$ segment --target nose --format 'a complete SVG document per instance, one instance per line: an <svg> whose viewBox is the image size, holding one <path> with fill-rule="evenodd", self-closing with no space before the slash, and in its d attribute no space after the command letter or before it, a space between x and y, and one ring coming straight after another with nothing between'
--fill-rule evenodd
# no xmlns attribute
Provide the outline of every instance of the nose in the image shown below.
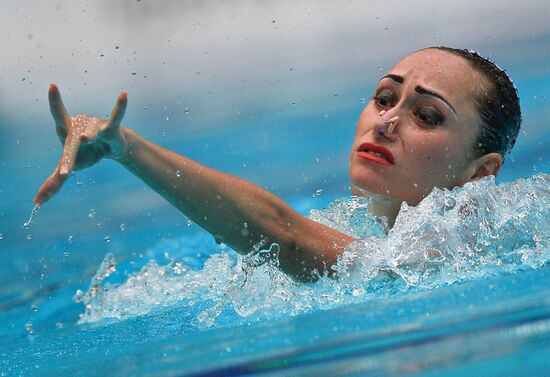
<svg viewBox="0 0 550 377"><path fill-rule="evenodd" d="M391 141L395 141L397 139L397 135L394 132L399 122L400 118L394 111L389 111L382 110L379 114L380 118L378 123L376 125L376 130L375 130L378 135L382 136Z"/></svg>

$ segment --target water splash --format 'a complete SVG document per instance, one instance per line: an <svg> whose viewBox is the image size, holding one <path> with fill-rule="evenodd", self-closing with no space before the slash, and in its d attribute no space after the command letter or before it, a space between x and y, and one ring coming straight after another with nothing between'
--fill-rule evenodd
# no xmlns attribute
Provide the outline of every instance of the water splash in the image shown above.
<svg viewBox="0 0 550 377"><path fill-rule="evenodd" d="M38 212L40 210L40 206L39 205L35 205L31 212L31 213L28 220L23 224L23 228L28 230L29 228L30 230L30 226L34 220L35 216Z"/></svg>
<svg viewBox="0 0 550 377"><path fill-rule="evenodd" d="M179 262L173 259L167 265L158 265L154 259L120 285L102 284L107 264L114 271L114 259L108 255L95 276L88 292L77 295L87 308L80 321L92 322L108 318L122 319L147 313L163 306L176 304L195 318L194 324L199 327L220 326L254 320L273 319L402 293L412 289L431 289L460 281L542 267L550 264L550 176L543 174L498 185L489 177L450 191L436 189L416 207L403 206L393 228L389 232L384 221L373 216L367 210L368 201L360 198L339 199L323 210L312 210L310 218L351 235L357 239L351 244L335 266L338 279L319 276L318 282L310 284L296 283L278 270L277 263L278 245L261 245L250 255L241 257L228 250L209 256L200 270L196 267L201 264L191 258L200 245L191 246L190 255L178 256ZM171 245L170 255L177 255L187 240ZM152 254L167 251L164 242Z"/></svg>

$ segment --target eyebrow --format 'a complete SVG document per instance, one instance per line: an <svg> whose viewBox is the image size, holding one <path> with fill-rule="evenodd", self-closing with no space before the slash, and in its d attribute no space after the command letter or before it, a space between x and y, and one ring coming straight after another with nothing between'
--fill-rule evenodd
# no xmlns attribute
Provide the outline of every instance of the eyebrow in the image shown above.
<svg viewBox="0 0 550 377"><path fill-rule="evenodd" d="M421 86L416 86L415 89L416 92L422 95L429 95L437 98L441 100L447 104L456 115L456 112L453 106L441 95L437 93L427 89ZM385 76L380 80L387 78L388 78L400 84L404 83L404 78L401 76L393 74L389 74Z"/></svg>

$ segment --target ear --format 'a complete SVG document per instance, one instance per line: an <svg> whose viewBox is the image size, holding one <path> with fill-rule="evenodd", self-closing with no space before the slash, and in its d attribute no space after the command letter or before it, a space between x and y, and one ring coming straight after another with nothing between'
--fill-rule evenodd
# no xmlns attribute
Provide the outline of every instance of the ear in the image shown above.
<svg viewBox="0 0 550 377"><path fill-rule="evenodd" d="M467 176L467 181L472 181L491 175L496 176L501 168L503 161L503 159L501 155L497 153L488 153L473 161L472 162L468 170L469 180Z"/></svg>

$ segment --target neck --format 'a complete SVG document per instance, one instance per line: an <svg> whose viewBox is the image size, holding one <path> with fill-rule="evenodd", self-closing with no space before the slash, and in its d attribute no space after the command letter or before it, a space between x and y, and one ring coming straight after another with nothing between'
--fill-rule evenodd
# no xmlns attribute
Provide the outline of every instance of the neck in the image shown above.
<svg viewBox="0 0 550 377"><path fill-rule="evenodd" d="M358 187L352 186L352 194L359 196L364 197L369 199L369 211L376 216L380 217L384 217L387 219L389 228L392 228L395 222L397 216L401 207L402 201L391 197L380 194L370 192Z"/></svg>

